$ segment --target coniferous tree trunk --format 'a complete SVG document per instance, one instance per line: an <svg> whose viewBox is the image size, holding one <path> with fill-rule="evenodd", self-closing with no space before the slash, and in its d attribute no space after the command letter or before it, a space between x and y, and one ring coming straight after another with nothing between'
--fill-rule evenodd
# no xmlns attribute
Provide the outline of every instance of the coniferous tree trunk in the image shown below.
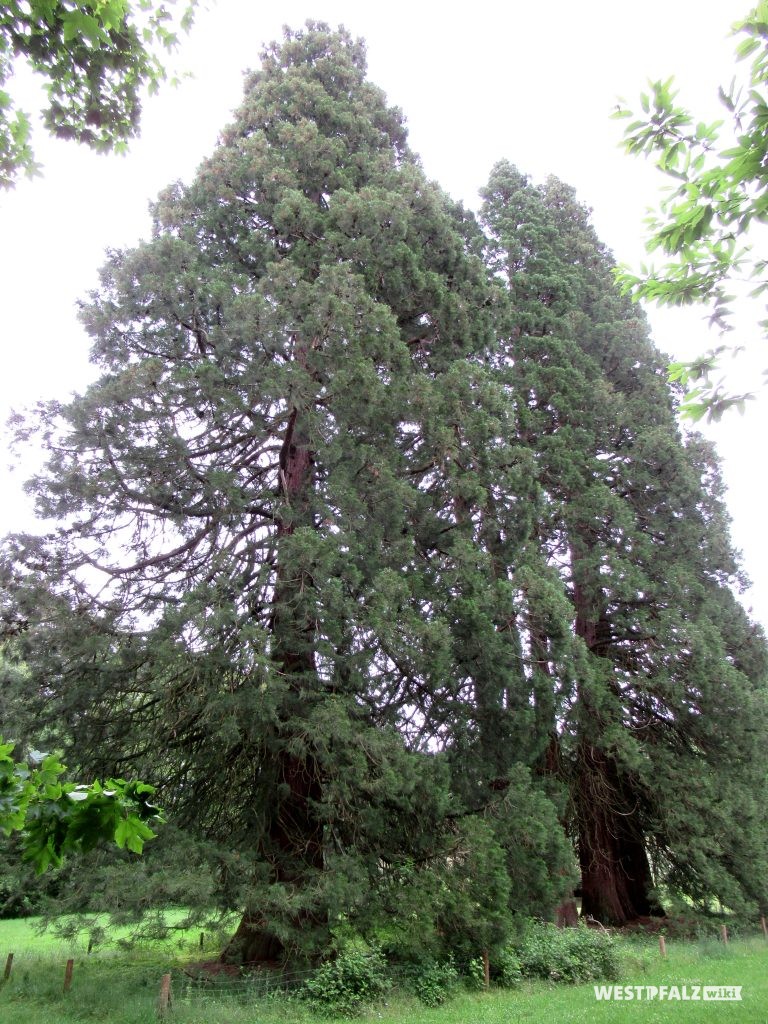
<svg viewBox="0 0 768 1024"><path fill-rule="evenodd" d="M578 832L577 843L581 873L581 915L618 928L641 917L664 914L663 908L650 896L654 885L646 847L646 840L637 815L639 794L631 790L612 756L599 743L604 724L588 687L582 687L579 703L575 782L575 809ZM588 594L600 594L599 581L593 578L586 586L581 562L589 562L590 541L583 535L571 545L571 562L575 635L583 641L587 650L599 663L606 660L610 652L611 627L606 614L589 599ZM606 687L617 702L620 698L613 680L612 666L606 663L606 671L595 672L592 685Z"/></svg>
<svg viewBox="0 0 768 1024"><path fill-rule="evenodd" d="M581 871L581 913L584 918L592 918L604 924L620 927L641 917L663 915L663 908L650 897L654 885L647 854L645 836L637 827L632 793L623 792L616 768L604 751L584 742L578 749L578 790L576 794L576 812L578 824L578 848Z"/></svg>
<svg viewBox="0 0 768 1024"><path fill-rule="evenodd" d="M305 423L306 411L294 405L290 411L279 456L279 476L284 510L278 517L275 535L276 561L273 606L270 625L274 646L274 661L287 682L293 714L300 717L302 702L317 700L318 681L314 655L314 625L307 611L305 593L312 588L312 579L306 571L298 573L284 565L281 555L285 540L293 535L298 526L311 527L314 456ZM304 886L323 869L323 824L314 809L321 802L323 790L320 765L311 754L300 758L285 748L278 737L275 771L277 785L285 789L285 795L273 806L266 835L265 852L274 866L272 883L292 887ZM245 964L283 961L286 954L285 945L255 908L245 912L237 929L221 955L224 961ZM299 910L291 923L296 930L321 924L309 910ZM296 362L306 370L309 345L296 337L293 342ZM289 728L297 729L295 720Z"/></svg>

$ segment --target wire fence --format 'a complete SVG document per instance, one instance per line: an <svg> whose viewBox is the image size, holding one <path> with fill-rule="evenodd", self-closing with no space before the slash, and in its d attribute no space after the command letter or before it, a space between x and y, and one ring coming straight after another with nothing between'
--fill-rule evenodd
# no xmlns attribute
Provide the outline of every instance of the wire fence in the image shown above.
<svg viewBox="0 0 768 1024"><path fill-rule="evenodd" d="M247 1004L267 999L298 995L309 980L317 976L317 968L297 970L286 967L247 966L240 969L212 960L196 962L177 961L172 963L157 950L118 955L109 949L90 956L80 951L78 957L23 951L9 952L0 963L0 991L10 985L19 997L36 992L51 997L58 991L63 995L79 986L93 990L103 986L124 987L126 991L141 992L155 1000L158 1017L162 1019L171 1013L173 1006L216 1003ZM403 966L392 966L387 973L394 987L406 986L413 973ZM768 941L768 926L762 917L756 935L738 934L739 939L761 937ZM718 941L727 946L730 937L726 926L722 926ZM661 934L658 938L660 956L667 957L667 943ZM202 941L198 952L203 954ZM672 938L670 945L678 943Z"/></svg>
<svg viewBox="0 0 768 1024"><path fill-rule="evenodd" d="M283 969L263 969L243 970L238 976L223 972L206 976L203 972L196 975L183 967L173 972L174 984L183 998L191 998L231 996L240 999L259 999L289 992L295 992L303 987L308 979L315 977L317 969L299 971Z"/></svg>

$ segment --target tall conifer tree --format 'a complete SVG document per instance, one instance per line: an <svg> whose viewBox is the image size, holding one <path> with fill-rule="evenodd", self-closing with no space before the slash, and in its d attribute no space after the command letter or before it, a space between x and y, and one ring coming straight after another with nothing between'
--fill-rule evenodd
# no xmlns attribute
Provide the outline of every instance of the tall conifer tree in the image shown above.
<svg viewBox="0 0 768 1024"><path fill-rule="evenodd" d="M7 551L5 583L14 597L14 623L46 716L72 737L70 762L97 773L133 770L162 782L172 820L225 849L225 898L246 908L225 957L241 962L317 954L340 915L362 928L385 909L404 913L407 880L432 865L436 877L461 877L461 832L483 837L489 866L504 860L519 898L546 909L549 867L564 851L545 823L553 809L519 765L523 729L520 663L503 548L517 549L531 519L521 494L524 476L506 394L486 362L495 340L493 291L482 258L482 238L472 218L427 180L407 144L401 117L366 80L363 45L316 23L266 50L234 121L190 185L169 188L153 207L153 237L133 250L112 253L82 314L102 376L81 398L40 410L51 459L34 485L40 511L63 525L48 537L18 536ZM457 924L457 902L443 906L442 883L420 915ZM503 808L528 821L525 850L518 851ZM471 816L501 801L495 832ZM495 889L505 904L511 885L506 874ZM491 522L493 506L505 508L503 527ZM454 755L458 747L473 751L471 766Z"/></svg>
<svg viewBox="0 0 768 1024"><path fill-rule="evenodd" d="M2 617L35 695L35 725L50 723L71 743L70 764L104 775L134 771L161 783L174 822L218 845L221 899L246 911L224 956L235 961L267 961L322 952L340 918L365 932L388 914L419 920L424 944L451 933L458 951L504 940L506 908L547 914L569 882L565 832L576 840L585 913L616 924L660 909L653 888L659 878L686 895L765 903L748 865L765 855L759 736L765 720L765 644L736 605L730 587L738 581L711 451L678 435L663 365L635 311L613 286L611 261L570 189L553 179L538 189L508 163L498 165L484 194L483 236L473 218L426 180L407 144L401 116L365 78L364 48L345 33L313 22L266 50L234 120L191 184L169 187L153 208L153 238L132 250L110 253L99 288L81 310L103 376L72 403L41 408L40 427L51 458L33 485L40 512L61 524L49 536L16 536L4 551ZM699 799L687 793L693 775L708 780ZM705 812L718 816L718 836L708 833ZM478 903L489 909L486 922L470 921Z"/></svg>
<svg viewBox="0 0 768 1024"><path fill-rule="evenodd" d="M27 643L27 657L69 720L79 757L94 768L142 761L155 750L181 819L247 856L251 865L244 920L227 954L233 959L266 960L323 946L332 915L361 909L384 864L438 849L444 785L438 758L419 752L417 733L454 678L449 627L430 609L431 559L447 526L443 477L450 472L453 426L443 424L453 371L491 341L486 275L460 211L424 175L407 146L402 118L365 79L364 48L346 34L311 24L266 50L235 119L190 185L169 188L155 205L153 238L135 249L110 254L99 289L81 310L103 377L70 406L49 408L51 462L36 486L40 511L64 523L56 535L16 541L26 586L54 587Z"/></svg>
<svg viewBox="0 0 768 1024"><path fill-rule="evenodd" d="M506 370L517 391L521 435L535 453L542 501L537 550L560 575L576 643L558 664L550 630L540 625L542 614L529 599L528 644L533 671L552 692L549 710L550 747L545 766L566 776L571 794L570 819L580 857L583 912L607 923L620 924L662 909L654 892L653 855L659 880L671 859L681 890L687 862L689 891L703 891L681 828L671 840L668 825L683 781L666 772L660 800L658 770L669 761L684 736L702 770L731 777L727 761L709 743L699 748L694 738L701 723L721 717L717 704L700 708L701 720L689 713L703 684L692 680L690 641L708 665L709 685L752 696L718 728L761 775L766 763L757 750L751 725L756 706L764 707L765 671L755 665L735 676L713 600L734 604L729 587L740 582L721 514L714 511L706 483L712 471L699 461L696 441L685 445L677 430L662 359L649 342L644 322L614 287L611 257L599 243L571 189L554 179L537 189L510 164L497 165L486 190L483 218L489 233L489 257L495 273L506 281L511 302ZM735 900L736 883L722 871L712 890ZM707 827L688 818L689 834L701 836ZM562 619L553 635L563 635Z"/></svg>

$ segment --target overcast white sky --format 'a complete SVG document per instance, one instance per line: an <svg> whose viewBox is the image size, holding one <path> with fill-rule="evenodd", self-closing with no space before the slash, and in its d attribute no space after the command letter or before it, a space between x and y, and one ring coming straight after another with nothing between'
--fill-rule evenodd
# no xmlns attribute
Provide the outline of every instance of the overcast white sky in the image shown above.
<svg viewBox="0 0 768 1024"><path fill-rule="evenodd" d="M452 6L431 0L393 0L380 4L333 0L220 0L201 16L174 61L196 77L147 101L142 134L127 157L106 157L36 134L37 156L45 164L44 176L0 196L0 288L5 336L3 370L0 379L0 419L42 397L62 397L86 384L93 372L87 361L88 342L75 317L75 302L94 285L105 247L129 246L149 233L148 203L170 180L189 179L241 99L243 71L257 64L261 45L310 17L345 27L368 40L369 75L407 115L412 147L421 154L426 172L471 207L494 162L505 157L538 180L551 173L575 186L582 201L593 208L595 228L620 261L636 265L644 258L642 221L647 207L655 205L661 180L650 164L628 158L618 147L622 125L609 117L619 95L634 101L648 79L676 75L684 99L704 117L718 117L717 85L731 81L734 41L728 38L729 25L749 7L752 0L647 0L637 5L609 0L553 0L537 5L519 0L484 0ZM744 418L735 417L707 432L716 439L724 459L734 537L755 586L746 599L757 617L768 626L768 556L762 534L766 487L763 449L768 440L768 392L763 393ZM661 350L685 358L715 343L696 311L662 315L649 310L655 338ZM24 471L5 472L6 457L0 461L0 533L28 525L30 512L20 490ZM18 77L28 109L34 104L34 91L23 74ZM747 328L743 340L758 346ZM753 362L754 384L761 364Z"/></svg>

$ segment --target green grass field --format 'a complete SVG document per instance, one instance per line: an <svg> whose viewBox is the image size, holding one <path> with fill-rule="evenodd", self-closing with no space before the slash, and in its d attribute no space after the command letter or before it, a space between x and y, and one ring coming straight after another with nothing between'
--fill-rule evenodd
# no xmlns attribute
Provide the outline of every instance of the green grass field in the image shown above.
<svg viewBox="0 0 768 1024"><path fill-rule="evenodd" d="M8 952L15 952L11 980L0 989L0 1020L5 1024L69 1024L104 1021L113 1024L148 1024L155 1021L160 978L165 971L172 971L174 999L170 1020L181 1024L306 1024L320 1020L306 1005L281 993L254 1000L246 982L212 986L206 990L190 990L181 966L201 954L196 941L181 949L177 939L132 952L109 948L88 956L82 944L63 943L50 934L38 935L30 921L0 921L0 972ZM427 1009L414 999L396 996L362 1014L361 1020L372 1024L548 1024L625 1021L640 1024L702 1024L738 1021L747 1024L768 1024L768 942L761 938L732 941L727 948L716 942L668 942L668 958L661 960L655 939L624 941L621 985L742 985L743 999L741 1003L649 1001L625 1003L596 1001L592 985L567 986L527 982L515 991L492 990L488 993L460 993L439 1009ZM65 995L62 991L66 958L75 959L72 990ZM213 946L203 955L214 956Z"/></svg>
<svg viewBox="0 0 768 1024"><path fill-rule="evenodd" d="M59 938L53 928L41 931L39 918L0 920L0 955L4 959L7 952L13 951L16 957L23 955L44 956L75 956L86 951L88 943L88 931L82 931L76 939L69 941ZM198 939L200 932L199 928L184 930L177 925L187 915L183 909L165 911L164 915L167 925L173 929L172 936L164 942L149 943L150 948L155 945L165 948L190 946ZM108 926L108 944L102 952L120 949L114 945L117 940L130 937L133 928L127 925L123 927ZM89 915L86 919L96 926L107 927L108 915Z"/></svg>

